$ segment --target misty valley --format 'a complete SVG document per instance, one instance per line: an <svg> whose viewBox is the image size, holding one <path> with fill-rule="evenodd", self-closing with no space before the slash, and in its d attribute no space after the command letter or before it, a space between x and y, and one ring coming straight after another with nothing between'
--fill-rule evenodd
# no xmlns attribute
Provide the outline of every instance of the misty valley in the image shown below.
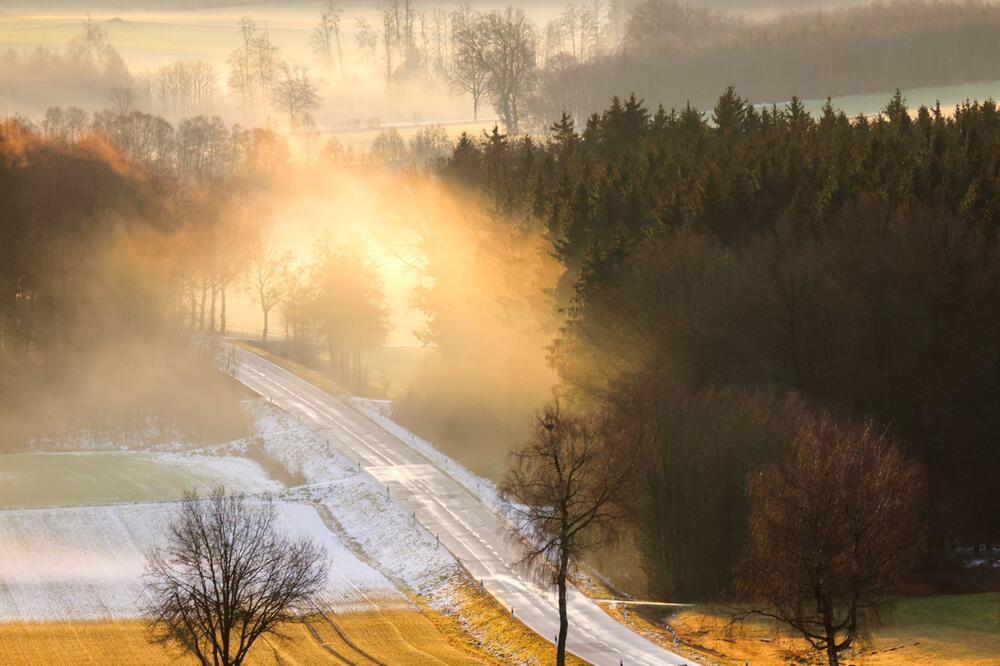
<svg viewBox="0 0 1000 666"><path fill-rule="evenodd" d="M1000 91L1000 5L990 1L547 0L509 4L443 0L12 0L0 5L0 664L242 665L656 665L1000 665Z"/></svg>

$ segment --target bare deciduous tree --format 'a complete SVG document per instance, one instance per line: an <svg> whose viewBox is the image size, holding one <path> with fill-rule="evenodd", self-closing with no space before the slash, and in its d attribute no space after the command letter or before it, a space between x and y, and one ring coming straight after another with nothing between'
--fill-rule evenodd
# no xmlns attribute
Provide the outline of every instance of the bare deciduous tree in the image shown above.
<svg viewBox="0 0 1000 666"><path fill-rule="evenodd" d="M292 127L298 127L308 112L320 106L321 101L317 84L312 80L306 67L302 65L293 64L281 66L281 77L273 87L271 95L273 103L288 114L289 122Z"/></svg>
<svg viewBox="0 0 1000 666"><path fill-rule="evenodd" d="M242 17L240 24L241 45L230 54L228 61L230 67L228 83L231 90L239 95L245 110L253 107L255 98L255 78L253 74L253 43L258 30L254 21L248 17Z"/></svg>
<svg viewBox="0 0 1000 666"><path fill-rule="evenodd" d="M306 609L325 585L329 563L321 547L306 539L293 540L278 530L276 509L269 500L252 500L242 496L227 495L221 487L205 498L188 492L182 501L179 514L168 527L167 543L146 555L146 609L154 642L178 645L205 666L240 666L257 638L276 631L279 624L298 619L298 612Z"/></svg>
<svg viewBox="0 0 1000 666"><path fill-rule="evenodd" d="M336 45L337 55L341 76L344 76L343 56L340 38L340 25L342 9L339 5L339 0L327 0L324 10L321 15L319 24L314 28L311 38L313 48L322 63L328 71L332 69L332 52L334 44Z"/></svg>
<svg viewBox="0 0 1000 666"><path fill-rule="evenodd" d="M905 458L892 441L871 422L856 426L840 425L827 418L803 423L796 438L792 458L782 466L766 470L750 482L749 541L747 555L738 575L741 592L764 603L740 615L758 614L792 626L815 650L825 652L831 666L839 664L839 653L851 647L866 624L874 618L885 601L918 565L922 542L919 506L923 487L921 467Z"/></svg>
<svg viewBox="0 0 1000 666"><path fill-rule="evenodd" d="M164 66L155 71L150 78L151 92L164 109L173 112L197 112L210 109L219 96L218 76L213 66L201 60L195 61L178 61Z"/></svg>
<svg viewBox="0 0 1000 666"><path fill-rule="evenodd" d="M458 94L466 93L471 95L473 102L474 120L478 120L478 112L481 99L486 90L488 73L485 56L482 52L483 44L477 30L480 20L467 6L452 14L453 36L455 47L454 60L449 80L453 91Z"/></svg>
<svg viewBox="0 0 1000 666"><path fill-rule="evenodd" d="M218 178L224 174L228 159L228 134L224 122L218 117L197 116L180 121L176 131L177 169L179 174L186 179L192 180Z"/></svg>
<svg viewBox="0 0 1000 666"><path fill-rule="evenodd" d="M567 580L570 564L584 553L610 540L621 520L628 479L633 470L630 460L622 457L625 448L609 446L609 433L602 425L585 418L564 413L557 402L547 408L536 420L532 436L527 445L511 454L511 466L500 490L514 515L513 535L520 537L524 552L524 562L537 567L545 574L550 575L558 590L560 628L557 644L557 665L562 666L565 662L568 627L567 602Z"/></svg>
<svg viewBox="0 0 1000 666"><path fill-rule="evenodd" d="M360 18L356 20L356 43L360 52L374 63L376 59L376 55L378 39L377 34L365 18Z"/></svg>
<svg viewBox="0 0 1000 666"><path fill-rule="evenodd" d="M270 311L284 298L286 282L285 276L290 262L290 254L281 252L268 242L262 242L257 245L249 263L248 289L251 300L261 307L263 318L262 342L266 343L268 339Z"/></svg>
<svg viewBox="0 0 1000 666"><path fill-rule="evenodd" d="M477 22L477 51L480 63L487 71L486 88L508 132L513 135L518 132L523 113L525 98L534 84L537 74L536 52L537 40L534 27L523 10L509 7L503 10L495 10L484 15Z"/></svg>
<svg viewBox="0 0 1000 666"><path fill-rule="evenodd" d="M271 94L283 67L279 48L271 42L267 29L259 27L250 17L244 17L240 23L241 45L231 53L228 62L230 67L228 83L231 90L240 95L245 110L251 110L259 96L265 100Z"/></svg>

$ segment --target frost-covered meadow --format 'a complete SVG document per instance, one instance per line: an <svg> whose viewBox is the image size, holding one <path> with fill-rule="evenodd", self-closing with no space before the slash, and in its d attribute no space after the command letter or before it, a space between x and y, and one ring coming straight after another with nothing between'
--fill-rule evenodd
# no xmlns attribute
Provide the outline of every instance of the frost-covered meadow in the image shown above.
<svg viewBox="0 0 1000 666"><path fill-rule="evenodd" d="M164 528L177 508L175 503L163 502L49 509L7 510L0 514L0 621L28 621L135 617L140 607L145 551L163 541ZM279 524L292 535L310 537L325 548L332 564L324 598L326 607L336 611L363 611L389 604L401 604L406 602L385 577L360 560L325 526L316 509L303 503L278 502Z"/></svg>
<svg viewBox="0 0 1000 666"><path fill-rule="evenodd" d="M29 621L136 617L140 614L145 553L163 540L166 526L178 508L176 502L187 488L205 491L221 484L236 492L276 498L280 525L291 534L309 536L327 549L332 565L323 605L336 612L386 610L412 605L399 589L425 594L445 604L441 584L460 574L455 559L385 493L382 485L306 427L262 400L247 400L243 406L253 424L253 436L209 449L187 448L180 442L155 450L99 450L21 453L0 456L0 621Z"/></svg>

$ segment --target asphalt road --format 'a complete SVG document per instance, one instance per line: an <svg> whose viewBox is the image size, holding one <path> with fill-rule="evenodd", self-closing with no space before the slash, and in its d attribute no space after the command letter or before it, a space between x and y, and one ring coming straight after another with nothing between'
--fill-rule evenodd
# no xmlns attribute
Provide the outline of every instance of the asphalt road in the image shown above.
<svg viewBox="0 0 1000 666"><path fill-rule="evenodd" d="M554 587L542 587L519 563L520 555L505 534L504 521L481 500L427 458L343 402L254 353L237 348L239 362L235 378L326 437L330 444L387 486L391 496L433 533L439 535L441 542L487 590L525 624L552 642L558 633L558 612ZM694 662L663 649L618 623L578 590L571 588L569 595L569 622L568 649L575 655L598 666L669 665L688 664L694 666Z"/></svg>

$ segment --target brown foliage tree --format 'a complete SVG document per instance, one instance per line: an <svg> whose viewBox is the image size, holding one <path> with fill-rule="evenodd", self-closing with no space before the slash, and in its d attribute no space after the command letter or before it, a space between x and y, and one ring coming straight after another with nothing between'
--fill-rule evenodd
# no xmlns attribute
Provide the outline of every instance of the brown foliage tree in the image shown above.
<svg viewBox="0 0 1000 666"><path fill-rule="evenodd" d="M588 551L612 538L621 520L621 509L632 465L609 445L609 432L599 424L561 411L559 403L547 407L536 420L532 437L523 448L512 453L510 471L501 486L501 494L509 503L514 519L513 532L523 546L525 562L550 575L558 589L560 627L557 644L557 665L562 666L565 662L568 627L567 604L567 579L570 563Z"/></svg>
<svg viewBox="0 0 1000 666"><path fill-rule="evenodd" d="M311 603L326 581L328 562L321 548L309 540L292 540L279 532L275 524L276 512L274 504L226 494L220 487L207 497L186 493L178 517L169 525L167 543L147 556L146 611L155 643L175 644L198 659L201 666L237 666L243 662L257 637L274 632L279 624L297 619L296 611Z"/></svg>
<svg viewBox="0 0 1000 666"><path fill-rule="evenodd" d="M841 425L827 418L804 421L794 443L793 456L783 465L769 468L750 481L749 542L745 560L737 578L743 593L762 603L745 613L767 616L792 627L816 650L825 652L831 666L839 664L839 653L851 647L866 624L877 617L878 610L918 564L922 542L919 505L924 481L920 466L905 459L897 446L870 421L860 425Z"/></svg>

